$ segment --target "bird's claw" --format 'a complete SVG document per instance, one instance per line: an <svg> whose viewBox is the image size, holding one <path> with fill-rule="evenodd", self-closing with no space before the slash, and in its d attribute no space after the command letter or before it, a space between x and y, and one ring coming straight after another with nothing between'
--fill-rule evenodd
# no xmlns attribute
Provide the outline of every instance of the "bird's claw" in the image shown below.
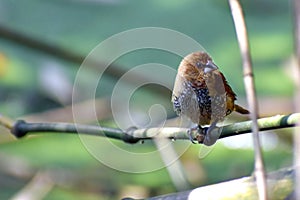
<svg viewBox="0 0 300 200"><path fill-rule="evenodd" d="M194 144L196 144L196 142L194 142L195 140L200 144L201 142L202 144L205 138L206 133L208 128L202 128L201 126L197 126L197 127L192 128L187 131L187 133L191 142ZM193 131L197 131L197 134L195 138L193 136Z"/></svg>
<svg viewBox="0 0 300 200"><path fill-rule="evenodd" d="M192 129L189 129L187 132L189 139L193 144L196 144L196 142L194 142L194 139L192 133Z"/></svg>
<svg viewBox="0 0 300 200"><path fill-rule="evenodd" d="M200 126L195 127L188 130L187 133L191 142L194 144L196 144L195 140L196 141L200 144L205 144L206 146L210 146L214 144L216 142L220 135L220 130L217 128L216 127L214 123L213 126L203 128ZM197 130L197 134L194 138L193 132Z"/></svg>

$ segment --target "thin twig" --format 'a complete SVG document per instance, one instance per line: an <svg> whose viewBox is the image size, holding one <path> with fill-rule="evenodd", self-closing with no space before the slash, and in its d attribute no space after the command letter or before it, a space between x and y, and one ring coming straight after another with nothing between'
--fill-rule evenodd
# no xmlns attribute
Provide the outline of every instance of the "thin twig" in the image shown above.
<svg viewBox="0 0 300 200"><path fill-rule="evenodd" d="M97 126L75 124L61 123L26 123L25 121L19 120L13 126L10 130L15 136L19 138L24 136L28 134L41 134L45 132L49 133L53 132L60 133L68 133L75 134L79 133L84 134L111 138L115 139L122 140L129 143L135 143L141 140L149 140L160 137L172 139L177 140L191 140L187 132L189 128L168 127L160 128L156 128L138 129L132 128L125 131L116 128L112 128ZM297 113L289 115L279 115L271 117L263 118L259 119L258 123L260 130L271 130L290 127L294 126L300 119L300 113ZM216 129L216 131L220 132L220 137L218 138L222 138L248 133L250 134L253 121L246 121L244 122L236 123L229 125L223 126ZM0 125L1 123L1 117L0 119Z"/></svg>
<svg viewBox="0 0 300 200"><path fill-rule="evenodd" d="M103 120L109 118L112 114L111 115L110 102L105 98L97 98L99 99L88 100L58 108L54 109L47 110L39 113L35 113L28 115L22 116L21 118L27 121L38 122L58 122L56 121L69 123L74 121L73 110L76 110L77 113L80 113L80 116L76 116L76 121L80 123L87 123L93 121L95 121L94 114L95 112L98 120ZM93 107L94 106L96 110L89 108Z"/></svg>
<svg viewBox="0 0 300 200"><path fill-rule="evenodd" d="M10 199L14 200L38 200L43 199L47 196L54 186L54 182L51 180L51 176L45 171L39 171L39 172L35 174L35 175L30 182L26 184L24 188L23 188L16 194Z"/></svg>
<svg viewBox="0 0 300 200"><path fill-rule="evenodd" d="M300 1L298 0L294 0L294 19L295 31L294 35L295 39L295 53L297 61L296 71L297 73L297 77L295 80L296 89L295 94L295 110L300 112L300 104L299 106L300 98ZM300 130L295 128L294 133L294 156L295 176L295 190L294 188L295 194L295 199L300 199ZM298 121L296 125L300 125L300 121Z"/></svg>
<svg viewBox="0 0 300 200"><path fill-rule="evenodd" d="M265 177L265 171L262 153L259 136L259 130L257 120L258 112L257 101L254 84L253 74L252 69L252 65L249 47L245 20L244 19L243 11L239 0L229 0L230 7L232 12L232 15L235 26L237 36L243 62L244 79L245 87L246 92L250 110L250 114L252 121L252 127L254 147L255 157L255 171L257 187L260 200L266 200L268 195L267 192L267 187Z"/></svg>
<svg viewBox="0 0 300 200"><path fill-rule="evenodd" d="M2 126L6 128L11 130L13 127L15 123L15 121L1 114L0 115L0 126Z"/></svg>

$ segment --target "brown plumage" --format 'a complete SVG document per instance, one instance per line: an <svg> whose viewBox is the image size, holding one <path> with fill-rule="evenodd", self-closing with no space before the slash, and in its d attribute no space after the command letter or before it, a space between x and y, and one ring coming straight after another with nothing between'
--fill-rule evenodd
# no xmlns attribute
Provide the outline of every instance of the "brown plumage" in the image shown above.
<svg viewBox="0 0 300 200"><path fill-rule="evenodd" d="M248 114L249 111L236 104L235 105L236 95L226 80L224 76L213 62L210 56L204 52L196 52L186 56L180 63L174 86L172 100L174 107L174 109L178 115L185 115L194 123L198 124L199 128L210 124L210 126L207 131L208 134L215 128L216 124L222 120L233 111L243 114Z"/></svg>

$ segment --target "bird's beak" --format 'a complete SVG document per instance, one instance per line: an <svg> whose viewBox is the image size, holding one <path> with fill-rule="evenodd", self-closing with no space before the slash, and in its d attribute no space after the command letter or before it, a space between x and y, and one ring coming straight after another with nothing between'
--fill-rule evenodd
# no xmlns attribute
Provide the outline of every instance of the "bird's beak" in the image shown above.
<svg viewBox="0 0 300 200"><path fill-rule="evenodd" d="M205 67L204 69L204 73L208 73L214 70L218 69L218 68L212 61L208 61L208 62Z"/></svg>

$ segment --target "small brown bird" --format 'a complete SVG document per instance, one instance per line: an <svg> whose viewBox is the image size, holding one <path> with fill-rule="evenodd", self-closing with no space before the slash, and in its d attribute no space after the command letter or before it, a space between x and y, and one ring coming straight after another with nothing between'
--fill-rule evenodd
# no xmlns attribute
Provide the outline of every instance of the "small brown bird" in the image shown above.
<svg viewBox="0 0 300 200"><path fill-rule="evenodd" d="M174 109L178 115L182 115L186 116L194 123L198 125L196 128L192 128L188 133L193 144L194 137L193 139L190 132L194 129L197 129L199 133L197 137L198 142L201 143L204 141L205 137L209 135L214 128L216 128L216 124L224 120L225 116L229 115L233 111L243 114L248 114L249 111L236 104L235 105L236 96L226 80L223 74L219 71L217 66L213 62L211 57L206 52L196 52L188 55L182 60L179 66L174 86L172 98ZM205 130L204 135L198 130L203 130L203 126L210 126Z"/></svg>

